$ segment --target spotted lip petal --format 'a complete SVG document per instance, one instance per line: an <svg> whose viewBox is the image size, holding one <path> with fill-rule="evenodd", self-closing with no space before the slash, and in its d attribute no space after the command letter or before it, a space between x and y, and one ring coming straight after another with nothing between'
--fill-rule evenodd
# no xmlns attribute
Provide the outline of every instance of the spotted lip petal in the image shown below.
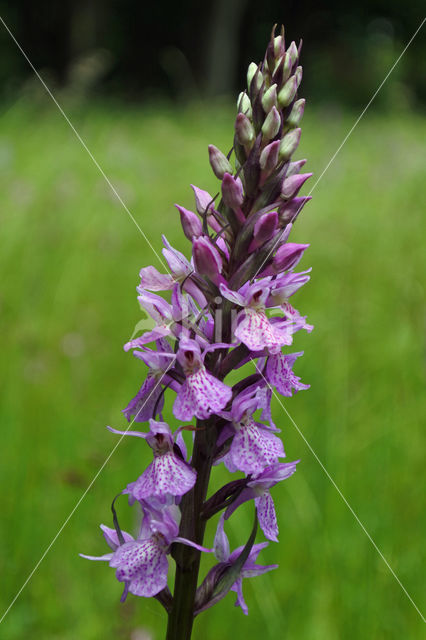
<svg viewBox="0 0 426 640"><path fill-rule="evenodd" d="M187 377L186 381L182 385L178 392L173 408L173 412L176 418L184 421L189 420L194 416L200 419L207 419L212 413L216 413L225 407L231 398L232 394L232 390L226 385L210 374L202 367L195 373Z"/></svg>
<svg viewBox="0 0 426 640"><path fill-rule="evenodd" d="M274 326L267 317L264 311L248 308L240 312L237 317L237 327L235 330L236 337L248 347L252 351L260 351L266 347L270 353L277 353L283 345L288 345L292 343L292 336L288 326L284 325L280 327Z"/></svg>
<svg viewBox="0 0 426 640"><path fill-rule="evenodd" d="M119 582L129 582L129 591L135 595L146 597L152 597L164 589L167 584L168 562L165 551L152 539L148 540L129 542L120 546L113 555L109 563L112 568L116 568L116 576Z"/></svg>
<svg viewBox="0 0 426 640"><path fill-rule="evenodd" d="M229 453L230 460L234 466L247 474L259 474L267 467L277 462L278 458L285 456L283 445L281 440L271 432L252 421L249 424L239 427L233 439Z"/></svg>
<svg viewBox="0 0 426 640"><path fill-rule="evenodd" d="M304 354L303 352L290 354L276 354L269 357L266 367L265 377L271 385L276 387L278 393L287 397L292 395L292 388L295 392L309 388L310 386L300 382L300 377L296 376L292 370L292 366L297 358Z"/></svg>
<svg viewBox="0 0 426 640"><path fill-rule="evenodd" d="M265 536L270 540L278 543L278 528L274 504L273 500L269 492L265 492L264 494L256 498L255 501L259 523Z"/></svg>
<svg viewBox="0 0 426 640"><path fill-rule="evenodd" d="M131 490L125 490L130 493L138 500L146 499L151 496L164 496L168 494L175 496L179 496L188 492L194 486L196 479L196 473L189 465L179 458L172 451L163 455L156 456L152 462L135 483L131 483Z"/></svg>

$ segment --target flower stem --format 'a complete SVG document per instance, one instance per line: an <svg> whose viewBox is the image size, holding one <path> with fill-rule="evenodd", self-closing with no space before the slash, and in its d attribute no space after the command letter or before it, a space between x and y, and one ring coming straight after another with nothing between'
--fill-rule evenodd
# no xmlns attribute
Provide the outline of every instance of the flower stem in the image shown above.
<svg viewBox="0 0 426 640"><path fill-rule="evenodd" d="M212 464L214 446L216 435L216 430L213 419L205 421L197 421L197 430L194 445L192 465L197 472L197 480L192 490L183 497L180 505L182 513L180 535L194 541L198 544L203 544L205 521L201 517L201 510L206 497ZM172 553L176 563L176 574L172 609L169 615L166 640L190 640L192 631L194 603L197 586L201 552L193 548L177 543Z"/></svg>

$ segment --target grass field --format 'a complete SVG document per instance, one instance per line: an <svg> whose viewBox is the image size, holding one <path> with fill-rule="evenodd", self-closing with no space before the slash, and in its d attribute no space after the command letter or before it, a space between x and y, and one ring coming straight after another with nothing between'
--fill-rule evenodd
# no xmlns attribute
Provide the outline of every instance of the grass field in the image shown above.
<svg viewBox="0 0 426 640"><path fill-rule="evenodd" d="M304 437L275 402L274 419L282 429L288 460L301 459L297 474L274 491L280 527L280 544L271 544L258 560L280 563L280 569L244 584L250 617L233 608L231 594L195 624L194 640L233 639L258 640L421 639L424 623L303 439L308 441L420 609L424 603L422 560L424 521L421 417L425 415L423 281L425 267L423 206L425 199L424 158L425 122L413 114L377 115L371 108L322 179L297 224L292 240L312 243L301 264L313 267L312 282L293 299L316 328L310 336L296 334L295 350L306 350L296 369L312 389L284 402ZM1 241L0 245L1 391L1 558L1 616L117 442L104 425L124 426L121 409L135 393L145 373L141 365L121 349L140 317L135 295L139 269L158 260L56 109L19 103L2 110L0 124ZM0 626L1 639L84 640L141 639L143 628L156 640L164 636L165 618L158 602L130 597L124 606L119 603L121 588L108 565L84 562L77 553L106 553L98 523L111 524L109 506L114 495L139 475L149 457L144 445L129 438L121 443ZM156 250L160 251L162 231L177 248L188 251L173 202L192 208L190 182L214 192L217 184L208 167L206 147L210 141L227 151L232 137L233 110L225 105L192 108L75 105L69 115ZM308 109L299 156L309 158L307 169L319 176L358 114ZM247 540L252 515L249 509L230 520L230 536L234 546ZM132 527L132 512L122 502L119 513L125 527Z"/></svg>

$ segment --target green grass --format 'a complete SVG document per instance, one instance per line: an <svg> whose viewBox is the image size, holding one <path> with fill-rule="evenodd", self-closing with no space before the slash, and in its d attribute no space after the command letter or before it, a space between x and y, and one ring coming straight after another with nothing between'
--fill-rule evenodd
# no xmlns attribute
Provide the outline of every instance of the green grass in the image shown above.
<svg viewBox="0 0 426 640"><path fill-rule="evenodd" d="M159 262L57 111L18 103L3 113L0 120L1 246L0 314L2 327L1 380L1 608L5 610L117 442L105 429L106 424L124 425L120 412L143 379L144 367L121 349L140 317L135 296L139 268ZM294 348L306 350L296 370L312 388L283 403L419 607L423 607L422 578L422 461L421 417L425 409L422 317L425 225L421 214L425 193L423 144L426 124L413 114L380 117L370 109L319 184L295 228L294 240L312 243L302 265L313 267L312 281L293 301L317 328L310 336L297 334ZM271 544L263 554L263 563L280 562L280 569L244 584L250 615L245 618L229 596L196 622L194 640L245 638L314 640L422 638L422 620L278 403L274 402L274 416L283 433L288 459L301 459L297 474L274 490L280 528L280 545ZM135 629L147 628L156 640L164 636L165 619L158 602L130 597L125 606L119 603L121 588L109 567L80 560L78 552L105 553L98 523L110 523L110 499L141 472L150 457L142 444L129 438L120 445L1 625L0 636L6 640L31 637L43 640L136 639ZM157 251L161 250L161 231L180 250L189 251L173 202L192 208L190 182L214 192L218 186L208 167L206 147L210 141L227 151L232 135L233 110L223 105L185 109L87 105L70 111L73 122ZM309 157L307 168L319 176L358 114L307 110L299 157ZM245 508L229 522L233 545L247 540L252 514ZM122 502L119 515L130 528L133 514Z"/></svg>

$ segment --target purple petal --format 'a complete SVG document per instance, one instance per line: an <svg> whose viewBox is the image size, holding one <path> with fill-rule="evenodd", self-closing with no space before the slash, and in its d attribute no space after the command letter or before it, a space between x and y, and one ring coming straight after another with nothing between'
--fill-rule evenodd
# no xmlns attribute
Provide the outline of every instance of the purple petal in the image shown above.
<svg viewBox="0 0 426 640"><path fill-rule="evenodd" d="M176 418L186 421L191 419L194 415L200 419L207 419L212 413L216 413L225 407L231 398L232 394L232 390L226 385L210 374L202 367L195 373L189 376L179 390L173 408L173 412Z"/></svg>
<svg viewBox="0 0 426 640"><path fill-rule="evenodd" d="M239 606L242 610L245 615L248 615L248 608L246 602L245 602L242 590L242 578L239 578L234 584L231 588L231 590L237 593L237 600L236 598L235 606Z"/></svg>
<svg viewBox="0 0 426 640"><path fill-rule="evenodd" d="M126 408L122 411L126 417L126 418L130 423L131 416L135 416L134 421L137 422L145 422L152 418L154 409L162 391L162 386L155 376L148 374L148 375L142 386L134 398L129 403ZM157 413L161 413L164 403L164 397L162 397L158 403L157 409Z"/></svg>
<svg viewBox="0 0 426 640"><path fill-rule="evenodd" d="M100 527L103 532L104 537L107 543L114 552L120 544L116 530L108 527L102 524L101 523ZM133 536L126 532L122 530L123 539L124 537L125 542L129 542L134 540Z"/></svg>
<svg viewBox="0 0 426 640"><path fill-rule="evenodd" d="M117 569L116 574L117 579L122 582L129 582L129 591L137 596L152 597L161 591L167 584L168 562L165 552L151 539L140 542L130 542L120 546L114 554L110 562L110 566Z"/></svg>
<svg viewBox="0 0 426 640"><path fill-rule="evenodd" d="M232 442L230 450L230 455L232 463L239 469L247 474L257 474L262 472L264 468L277 462L278 457L285 457L282 441L273 434L265 429L260 429L254 422L239 428Z"/></svg>
<svg viewBox="0 0 426 640"><path fill-rule="evenodd" d="M83 558L95 561L110 561L114 554L113 553L109 553L101 556L94 556L83 554L80 553L79 556Z"/></svg>
<svg viewBox="0 0 426 640"><path fill-rule="evenodd" d="M201 551L211 553L215 550L214 549L210 549L196 543L184 537L176 536L173 541L175 542L179 542L187 546L189 546Z"/></svg>
<svg viewBox="0 0 426 640"><path fill-rule="evenodd" d="M224 522L225 514L222 514L219 520L214 540L214 554L217 559L221 562L226 562L230 555L230 550L229 541L227 536L224 530Z"/></svg>
<svg viewBox="0 0 426 640"><path fill-rule="evenodd" d="M240 312L237 317L238 324L234 334L252 351L259 351L266 347L271 353L275 353L279 351L283 345L291 344L292 339L291 334L282 327L276 327L267 317L264 311L247 308Z"/></svg>
<svg viewBox="0 0 426 640"><path fill-rule="evenodd" d="M226 298L235 304L236 304L240 306L244 306L244 301L243 297L240 293L233 291L226 286L225 284L221 283L219 287L220 289L221 294Z"/></svg>
<svg viewBox="0 0 426 640"><path fill-rule="evenodd" d="M176 496L183 495L192 488L196 480L196 473L190 466L171 452L156 457L134 484L131 492L137 500L145 499L151 496L162 496L169 494Z"/></svg>
<svg viewBox="0 0 426 640"><path fill-rule="evenodd" d="M259 488L264 490L269 489L281 481L290 477L296 470L296 466L299 461L300 460L288 463L276 463L264 469L262 473L248 482L246 486L254 488Z"/></svg>
<svg viewBox="0 0 426 640"><path fill-rule="evenodd" d="M193 272L193 269L188 261L183 254L172 247L167 240L164 235L162 236L165 247L162 251L165 258L172 273L176 279L180 281Z"/></svg>
<svg viewBox="0 0 426 640"><path fill-rule="evenodd" d="M271 496L268 491L261 496L255 499L256 508L260 527L267 538L275 542L278 542L278 528L274 504Z"/></svg>
<svg viewBox="0 0 426 640"><path fill-rule="evenodd" d="M132 431L128 430L124 431L118 430L109 426L105 427L111 432L120 435L127 435L139 437L145 439L150 435L149 433L145 433L137 431Z"/></svg>
<svg viewBox="0 0 426 640"><path fill-rule="evenodd" d="M171 289L174 283L172 276L168 274L161 274L157 269L152 266L147 266L149 267L142 268L139 274L141 279L140 287L143 289L147 289L151 291L162 291Z"/></svg>
<svg viewBox="0 0 426 640"><path fill-rule="evenodd" d="M295 392L309 388L310 385L307 385L300 382L300 377L296 376L292 370L292 366L297 357L301 356L303 352L300 353L290 354L289 355L279 354L272 355L268 360L266 368L266 378L271 385L276 387L279 394L286 396L291 396L293 388Z"/></svg>

